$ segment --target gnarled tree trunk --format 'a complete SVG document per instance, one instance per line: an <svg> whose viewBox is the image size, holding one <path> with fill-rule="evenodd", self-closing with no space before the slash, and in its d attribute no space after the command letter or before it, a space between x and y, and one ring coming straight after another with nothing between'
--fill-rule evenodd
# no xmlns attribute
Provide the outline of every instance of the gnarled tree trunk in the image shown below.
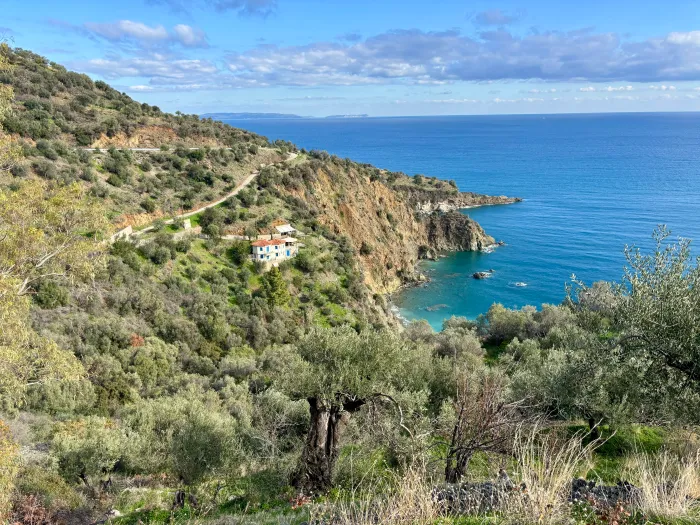
<svg viewBox="0 0 700 525"><path fill-rule="evenodd" d="M459 483L466 472L472 455L471 451L467 450L457 450L451 449L449 452L445 469L445 481L448 483Z"/></svg>
<svg viewBox="0 0 700 525"><path fill-rule="evenodd" d="M292 484L304 494L318 494L326 492L331 486L334 467L340 451L340 440L352 412L356 411L364 404L364 400L353 401L342 403L333 403L315 398L308 398L311 420L306 442L297 470L292 479Z"/></svg>

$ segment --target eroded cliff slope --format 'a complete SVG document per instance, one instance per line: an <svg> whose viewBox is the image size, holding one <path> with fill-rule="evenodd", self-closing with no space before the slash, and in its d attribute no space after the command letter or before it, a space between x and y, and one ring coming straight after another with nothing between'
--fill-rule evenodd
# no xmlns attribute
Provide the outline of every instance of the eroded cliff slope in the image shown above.
<svg viewBox="0 0 700 525"><path fill-rule="evenodd" d="M371 290L377 293L393 292L402 285L417 279L416 264L421 258L433 258L440 251L457 251L482 250L495 242L476 221L455 209L484 204L504 204L519 200L505 197L494 197L459 192L453 184L435 179L417 179L317 153L316 156L301 156L296 164L287 168L281 179L286 190L297 199L304 202L319 223L339 237L346 236L352 245L362 267L366 283ZM292 181L304 181L294 185Z"/></svg>

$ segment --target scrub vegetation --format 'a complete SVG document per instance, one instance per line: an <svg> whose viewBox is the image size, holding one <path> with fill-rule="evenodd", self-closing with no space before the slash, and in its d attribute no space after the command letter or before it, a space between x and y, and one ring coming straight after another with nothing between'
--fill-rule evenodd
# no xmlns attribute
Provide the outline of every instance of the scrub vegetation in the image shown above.
<svg viewBox="0 0 700 525"><path fill-rule="evenodd" d="M389 208L396 194L424 188L453 192L451 185L423 177L408 178L318 152L308 152L206 119L167 114L31 53L2 46L0 60L0 521L25 524L74 523L265 524L269 523L408 524L683 524L700 522L700 442L697 431L700 408L700 271L686 241L673 242L663 227L655 231L656 250L645 254L630 248L620 282L586 285L573 280L563 303L512 310L496 304L475 321L451 317L437 334L423 321L400 327L363 265L381 253L376 237L354 241L328 216L343 218L352 212L348 172L382 190L384 211L365 217L390 245L411 242L392 225L412 220ZM250 260L248 238L279 219L291 222L304 235L298 256L267 272ZM202 231L186 236L182 223L164 224L167 218L225 195L253 170L260 170L255 182L230 199L190 218ZM110 242L110 236L123 226L154 227L143 234ZM335 194L318 196L319 180L334 181ZM384 272L406 272L383 263Z"/></svg>

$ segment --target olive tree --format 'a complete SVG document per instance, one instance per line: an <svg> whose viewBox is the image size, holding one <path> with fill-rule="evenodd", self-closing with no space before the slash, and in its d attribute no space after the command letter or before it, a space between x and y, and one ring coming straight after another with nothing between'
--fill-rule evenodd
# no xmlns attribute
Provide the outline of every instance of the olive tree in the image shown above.
<svg viewBox="0 0 700 525"><path fill-rule="evenodd" d="M351 415L373 399L388 398L392 392L402 388L419 390L420 376L412 373L411 366L419 362L417 348L401 340L399 336L387 331L366 331L358 333L348 325L333 329L314 328L297 346L295 354L280 385L293 399L307 399L310 415L310 425L297 471L293 477L293 484L301 491L307 493L325 492L331 486L334 467L339 454L341 438Z"/></svg>
<svg viewBox="0 0 700 525"><path fill-rule="evenodd" d="M623 349L625 357L645 360L648 364L648 379L656 383L670 377L685 387L700 390L700 265L691 259L690 241L682 239L676 244L667 243L669 232L664 228L659 228L654 234L656 248L653 254L644 254L638 249L626 250L627 266L622 285L616 288L616 321L622 331L619 342Z"/></svg>
<svg viewBox="0 0 700 525"><path fill-rule="evenodd" d="M627 263L622 282L613 286L606 296L604 310L611 319L609 325L601 324L597 329L599 339L606 342L605 352L591 353L598 365L616 373L635 397L638 408L647 418L666 418L669 412L687 412L682 416L695 418L700 400L700 267L691 254L690 241L682 239L675 243L669 241L669 231L664 227L660 227L654 232L655 250L651 253L644 253L637 248L627 248L625 252ZM592 314L588 300L596 290L592 290L576 282L570 294L570 302L581 311L581 315Z"/></svg>
<svg viewBox="0 0 700 525"><path fill-rule="evenodd" d="M508 401L508 378L498 370L483 367L472 371L463 370L456 375L456 395L449 408L451 415L445 419L451 423L448 427L443 429L443 437L447 451L445 465L445 481L449 483L458 483L466 472L472 456L477 452L497 451L507 453L518 425L522 420L519 411L520 401Z"/></svg>

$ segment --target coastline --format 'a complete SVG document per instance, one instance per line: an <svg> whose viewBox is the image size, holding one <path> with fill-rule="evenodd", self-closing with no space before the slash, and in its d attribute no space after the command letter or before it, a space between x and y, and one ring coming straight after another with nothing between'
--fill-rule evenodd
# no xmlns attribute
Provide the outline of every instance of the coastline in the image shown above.
<svg viewBox="0 0 700 525"><path fill-rule="evenodd" d="M458 253L464 251L478 252L486 254L490 254L496 249L505 245L503 240L494 241L480 250L441 250L435 253L435 257L419 259L413 269L413 275L417 277L404 282L395 290L384 295L387 302L387 309L398 324L403 327L408 326L412 321L403 315L400 308L395 299L403 293L410 289L424 286L433 280L424 272L420 271L421 264L429 261L434 262L451 254ZM490 206L499 206L519 203L525 200L519 197L497 197L504 200L497 202L489 202L459 207L456 211L480 208ZM436 210L431 213L441 213ZM493 198L488 196L483 197Z"/></svg>

